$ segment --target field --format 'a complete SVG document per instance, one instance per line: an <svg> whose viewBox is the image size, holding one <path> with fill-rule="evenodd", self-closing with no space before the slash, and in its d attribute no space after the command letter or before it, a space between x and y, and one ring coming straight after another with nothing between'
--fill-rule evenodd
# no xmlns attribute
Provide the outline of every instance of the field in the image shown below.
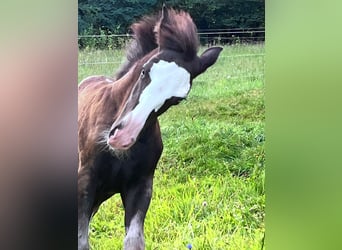
<svg viewBox="0 0 342 250"><path fill-rule="evenodd" d="M155 174L153 195L150 207L145 220L145 232L146 250L162 249L173 250L187 249L187 244L192 244L194 250L229 249L235 250L246 249L262 249L265 226L265 194L264 183L265 179L264 124L265 115L264 96L264 44L249 45L237 44L238 45L225 46L216 64L203 74L194 80L192 89L187 99L177 106L173 107L159 118L164 145L164 150ZM111 250L121 249L124 237L123 210L119 194L104 203L94 217L90 229L90 242L92 249ZM86 51L79 52L79 81L89 75L112 75L123 60L123 50L105 51Z"/></svg>

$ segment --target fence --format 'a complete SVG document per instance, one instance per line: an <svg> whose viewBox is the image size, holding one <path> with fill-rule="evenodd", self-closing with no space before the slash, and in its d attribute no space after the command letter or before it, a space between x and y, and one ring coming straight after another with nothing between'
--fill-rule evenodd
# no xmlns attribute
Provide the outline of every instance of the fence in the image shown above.
<svg viewBox="0 0 342 250"><path fill-rule="evenodd" d="M249 72L242 72L244 67L240 66L240 70L237 72L232 72L232 74L227 73L225 77L229 80L234 80L243 78L244 79L257 79L264 80L264 75L265 53L254 53L250 54L244 53L245 54L240 54L220 56L220 60L227 60L227 63L231 64L232 63L237 62L242 66L246 61L249 65L251 61L257 62L258 67L254 69ZM97 71L102 72L108 69L112 74L116 68L126 60L123 58L119 59L119 57L113 57L108 60L106 59L102 61L92 61L80 59L79 62L79 80L83 79L88 73L84 74L83 72L87 72L90 66L95 72ZM244 58L242 61L238 58Z"/></svg>
<svg viewBox="0 0 342 250"><path fill-rule="evenodd" d="M248 28L244 29L240 29L236 28L237 29L217 29L203 30L199 30L198 34L200 39L201 44L213 45L214 44L222 44L243 43L247 43L260 42L265 40L265 32L264 28L256 28L252 29Z"/></svg>
<svg viewBox="0 0 342 250"><path fill-rule="evenodd" d="M198 34L201 44L209 46L217 44L221 44L223 45L227 44L240 43L250 43L261 42L265 40L265 28L237 28L235 29L204 29L198 30ZM78 40L79 48L86 48L86 47L103 49L106 48L121 48L132 38L132 34L110 34L108 35L103 34L99 35L82 35L78 36Z"/></svg>
<svg viewBox="0 0 342 250"><path fill-rule="evenodd" d="M265 32L264 28L255 28L251 29L247 28L245 29L204 29L198 30L198 34L201 44L205 46L210 46L218 44L222 45L231 44L257 43L264 42L265 38ZM108 49L123 48L132 37L132 34L114 34L106 35L103 34L99 35L82 35L78 37L79 45L81 49L87 47L91 48ZM80 58L79 63L80 70L84 70L88 67L108 67L105 65L112 65L113 68L123 63L123 59L119 60L115 57L101 57L106 59L105 60L93 61L88 58ZM245 51L244 53L230 55L220 56L220 60L233 60L239 58L255 58L255 60L261 60L264 66L264 53L249 53ZM264 77L263 71L258 71L253 74L246 74L230 75L226 77L230 79L249 78L254 78L263 79Z"/></svg>
<svg viewBox="0 0 342 250"><path fill-rule="evenodd" d="M89 62L81 61L77 64L80 66L87 65L93 65L110 64L121 64L125 61L105 61ZM261 54L244 54L229 56L220 56L220 58L228 58L245 57L264 57L265 54L263 53L259 53Z"/></svg>

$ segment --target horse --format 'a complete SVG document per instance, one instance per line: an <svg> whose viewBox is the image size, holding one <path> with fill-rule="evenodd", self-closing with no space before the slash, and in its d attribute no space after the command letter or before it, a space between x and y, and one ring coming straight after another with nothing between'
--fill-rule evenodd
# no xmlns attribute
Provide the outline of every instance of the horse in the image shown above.
<svg viewBox="0 0 342 250"><path fill-rule="evenodd" d="M196 27L188 13L163 6L159 14L144 17L131 26L133 38L127 49L126 55L127 60L113 78L104 76L91 76L81 81L79 85L78 112L78 155L79 159L78 174L78 249L89 249L88 234L90 220L103 202L115 194L120 194L124 209L124 224L126 233L123 244L125 250L138 250L145 249L144 234L144 220L151 200L153 179L155 170L163 149L158 117L171 107L186 98L191 88L193 79L215 63L222 49L221 47L212 47L207 49L199 56L197 55L199 44Z"/></svg>

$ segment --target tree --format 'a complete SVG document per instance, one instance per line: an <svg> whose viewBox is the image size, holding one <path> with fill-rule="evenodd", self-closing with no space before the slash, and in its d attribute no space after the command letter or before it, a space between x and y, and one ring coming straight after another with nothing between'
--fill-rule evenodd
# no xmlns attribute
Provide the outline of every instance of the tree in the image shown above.
<svg viewBox="0 0 342 250"><path fill-rule="evenodd" d="M157 2L156 0L83 0L79 0L78 16L79 24L78 22L79 34L89 33L94 34L100 34L101 30L107 33L126 33L130 24L143 15L152 11Z"/></svg>
<svg viewBox="0 0 342 250"><path fill-rule="evenodd" d="M185 10L190 13L199 30L208 29L234 29L259 28L265 26L265 0L171 0L167 1L155 0L79 0L78 15L79 23L78 21L79 35L92 34L90 35L109 34L126 34L129 30L129 26L135 21L145 15L158 12L161 8L164 1L168 7ZM84 46L80 40L80 47Z"/></svg>

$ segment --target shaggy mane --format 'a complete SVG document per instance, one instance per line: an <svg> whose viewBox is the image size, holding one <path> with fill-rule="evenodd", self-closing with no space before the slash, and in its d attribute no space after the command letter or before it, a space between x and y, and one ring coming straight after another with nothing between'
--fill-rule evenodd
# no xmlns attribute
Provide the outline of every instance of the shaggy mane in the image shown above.
<svg viewBox="0 0 342 250"><path fill-rule="evenodd" d="M156 39L160 49L168 49L184 53L189 60L193 59L193 58L197 53L199 45L199 42L197 34L197 29L192 19L189 14L183 11L176 11L173 9L169 9L164 11L160 20L156 25L155 30L157 35Z"/></svg>
<svg viewBox="0 0 342 250"><path fill-rule="evenodd" d="M126 54L127 62L122 65L116 74L114 78L118 79L128 72L135 62L142 58L147 54L158 47L155 36L154 29L156 24L160 18L160 14L158 15L148 16L144 17L138 22L131 25L130 28L133 38L126 48Z"/></svg>
<svg viewBox="0 0 342 250"><path fill-rule="evenodd" d="M127 73L134 63L142 58L156 48L173 50L184 54L186 59L192 60L197 53L199 45L199 42L197 34L197 29L189 14L183 11L177 11L170 9L163 8L163 11L156 15L148 16L143 17L139 22L132 24L130 28L133 36L133 40L128 45L126 49L126 54L127 62L122 65L115 75L115 81Z"/></svg>

